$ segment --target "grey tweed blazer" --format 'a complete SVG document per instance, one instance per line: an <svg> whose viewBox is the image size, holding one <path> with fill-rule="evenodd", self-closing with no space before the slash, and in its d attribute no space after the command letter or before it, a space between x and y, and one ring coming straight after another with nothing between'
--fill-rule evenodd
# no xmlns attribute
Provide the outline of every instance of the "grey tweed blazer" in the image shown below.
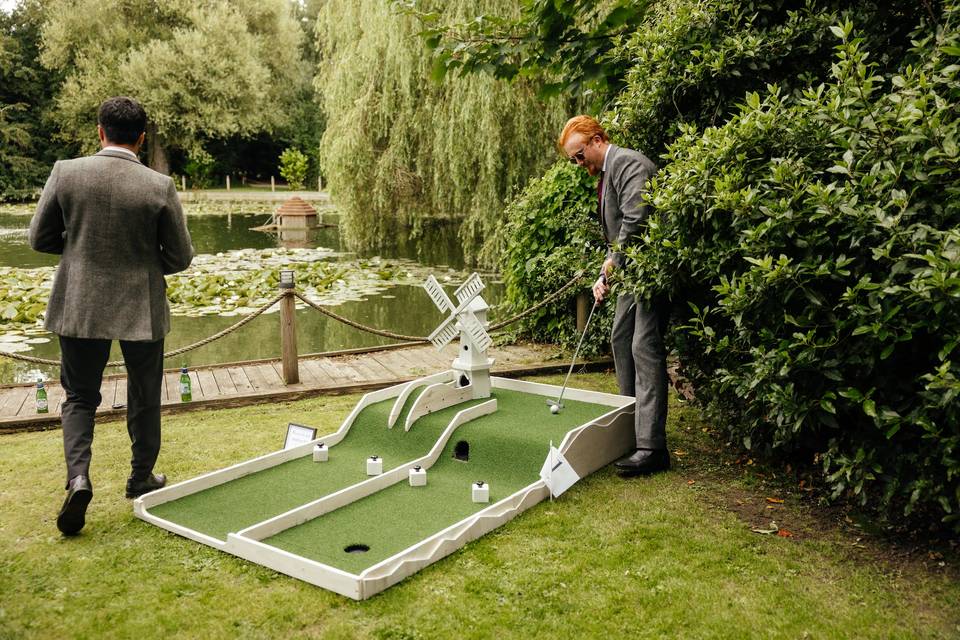
<svg viewBox="0 0 960 640"><path fill-rule="evenodd" d="M606 158L606 169L604 173L603 196L601 207L601 223L605 239L608 245L607 258L612 258L618 268L623 268L625 259L624 254L616 249L629 246L649 214L650 206L647 202L647 181L657 170L656 165L644 155L631 149L611 145Z"/></svg>
<svg viewBox="0 0 960 640"><path fill-rule="evenodd" d="M37 251L62 255L53 283L45 317L45 329L62 336L137 341L157 341L169 333L170 319L164 275L182 271L190 265L193 255L191 240L173 181L120 151L106 149L93 156L57 162L48 178L29 228L30 245Z"/></svg>

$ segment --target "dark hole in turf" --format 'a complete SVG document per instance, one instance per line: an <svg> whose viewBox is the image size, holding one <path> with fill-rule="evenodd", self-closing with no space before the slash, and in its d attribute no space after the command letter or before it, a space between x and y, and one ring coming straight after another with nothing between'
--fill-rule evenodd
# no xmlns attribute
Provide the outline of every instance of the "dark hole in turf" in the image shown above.
<svg viewBox="0 0 960 640"><path fill-rule="evenodd" d="M456 460L465 461L469 461L469 443L465 441L460 441L456 443L454 450L454 457Z"/></svg>
<svg viewBox="0 0 960 640"><path fill-rule="evenodd" d="M369 551L369 546L362 544L351 544L344 548L344 551L348 553L363 553Z"/></svg>
<svg viewBox="0 0 960 640"><path fill-rule="evenodd" d="M464 387L469 385L470 383L469 379L464 375L461 375L458 383L459 387Z"/></svg>

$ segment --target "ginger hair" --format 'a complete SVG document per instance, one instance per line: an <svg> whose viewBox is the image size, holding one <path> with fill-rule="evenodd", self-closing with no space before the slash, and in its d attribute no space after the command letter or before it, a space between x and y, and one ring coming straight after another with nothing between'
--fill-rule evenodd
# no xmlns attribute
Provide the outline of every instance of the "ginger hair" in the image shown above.
<svg viewBox="0 0 960 640"><path fill-rule="evenodd" d="M595 136L599 136L603 142L608 142L609 138L606 132L597 120L590 116L586 115L579 115L569 119L565 125L558 139L557 146L562 151L564 146L571 135L577 133L584 135L589 140Z"/></svg>

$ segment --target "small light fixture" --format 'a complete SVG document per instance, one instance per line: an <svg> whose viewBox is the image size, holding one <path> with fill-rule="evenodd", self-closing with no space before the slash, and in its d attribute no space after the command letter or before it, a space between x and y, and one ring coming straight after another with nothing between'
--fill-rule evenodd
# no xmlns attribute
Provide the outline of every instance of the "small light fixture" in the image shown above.
<svg viewBox="0 0 960 640"><path fill-rule="evenodd" d="M295 285L295 276L293 270L280 270L280 279L279 288L284 289L293 289Z"/></svg>

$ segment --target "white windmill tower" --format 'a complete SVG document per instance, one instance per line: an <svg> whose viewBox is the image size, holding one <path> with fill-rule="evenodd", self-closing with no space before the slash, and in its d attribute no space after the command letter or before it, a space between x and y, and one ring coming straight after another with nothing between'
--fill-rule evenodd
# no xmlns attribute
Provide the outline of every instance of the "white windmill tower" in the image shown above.
<svg viewBox="0 0 960 640"><path fill-rule="evenodd" d="M457 306L453 305L439 283L433 275L429 275L424 287L439 310L450 315L429 337L429 341L440 351L460 332L460 347L457 358L452 362L452 367L457 373L457 387L471 387L473 399L490 397L489 369L493 361L487 357L487 350L493 342L486 330L488 305L479 294L486 287L477 273L473 273L455 292Z"/></svg>
<svg viewBox="0 0 960 640"><path fill-rule="evenodd" d="M490 397L490 367L494 361L486 356L492 340L486 330L488 305L479 294L486 287L477 273L473 273L455 292L456 306L449 298L436 278L431 274L423 285L437 307L448 316L429 337L429 341L440 351L460 333L460 349L452 364L453 382L438 382L427 387L417 399L407 416L404 429L408 430L415 420L422 416L468 400ZM400 411L396 405L389 422L391 427Z"/></svg>

